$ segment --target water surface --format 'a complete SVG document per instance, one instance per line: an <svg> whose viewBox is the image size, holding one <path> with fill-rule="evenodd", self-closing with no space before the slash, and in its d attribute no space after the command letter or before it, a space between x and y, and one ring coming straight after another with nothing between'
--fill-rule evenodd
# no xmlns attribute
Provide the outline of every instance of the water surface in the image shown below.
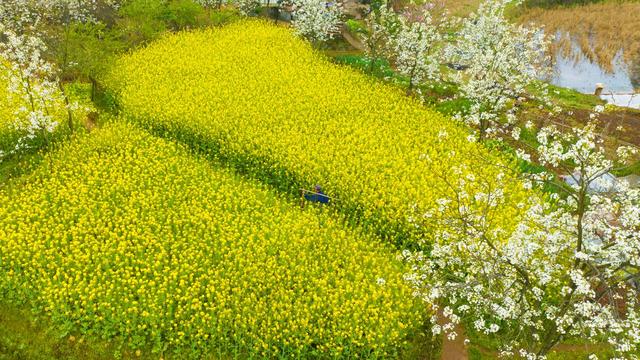
<svg viewBox="0 0 640 360"><path fill-rule="evenodd" d="M623 61L622 50L617 53L612 64L612 68L609 72L597 63L591 61L583 52L579 45L573 40L570 55L559 49L556 54L554 70L549 82L555 85L573 89L583 93L594 93L597 83L604 84L602 99L619 106L627 106L640 109L640 94L634 94L639 86L638 82L640 78L640 66L631 66Z"/></svg>

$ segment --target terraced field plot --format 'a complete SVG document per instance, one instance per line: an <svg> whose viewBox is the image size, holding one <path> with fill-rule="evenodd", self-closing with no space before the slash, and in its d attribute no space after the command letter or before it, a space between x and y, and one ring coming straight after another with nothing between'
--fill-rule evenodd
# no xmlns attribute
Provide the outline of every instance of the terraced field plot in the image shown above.
<svg viewBox="0 0 640 360"><path fill-rule="evenodd" d="M420 331L426 311L402 279L404 268L387 246L359 231L344 228L338 221L314 207L300 210L257 184L240 179L228 171L212 168L210 162L195 158L180 146L152 136L127 124L115 124L81 137L57 150L33 174L14 180L0 190L0 295L7 301L30 306L37 312L50 316L54 323L69 332L122 341L132 348L168 353L181 351L179 358L207 353L242 357L254 356L315 357L392 357L401 353L409 339Z"/></svg>
<svg viewBox="0 0 640 360"><path fill-rule="evenodd" d="M500 173L500 169L486 164L501 163L483 146L468 142L466 130L405 96L399 91L351 70L331 64L307 44L293 36L289 30L258 21L245 21L219 29L175 34L121 59L112 75L111 86L116 92L124 114L160 135L177 139L226 162L285 192L294 193L300 188L320 184L339 199L335 204L351 217L385 237L401 242L413 241L413 227L407 220L414 208L421 214L437 208L439 199L453 196L448 181L466 176L469 193L476 192L478 184L472 179L493 179L504 176L506 205L495 207L495 219L506 229L518 219L518 201L531 195L514 179ZM444 223L433 221L426 229L433 231Z"/></svg>

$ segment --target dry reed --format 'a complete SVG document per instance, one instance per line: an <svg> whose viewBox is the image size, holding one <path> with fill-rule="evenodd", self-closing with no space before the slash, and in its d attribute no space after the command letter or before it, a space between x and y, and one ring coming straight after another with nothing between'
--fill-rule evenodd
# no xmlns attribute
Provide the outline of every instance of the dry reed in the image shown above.
<svg viewBox="0 0 640 360"><path fill-rule="evenodd" d="M598 64L604 69L609 71L613 70L615 57L622 49L622 59L628 66L639 66L640 60L640 2L634 1L621 2L611 1L578 6L551 8L534 8L524 9L519 17L519 21L526 24L531 23L545 27L547 33L554 34L559 32L563 34L560 40L556 43L555 48L563 51L565 55L580 56L572 51L572 41L578 44L585 56L591 61Z"/></svg>

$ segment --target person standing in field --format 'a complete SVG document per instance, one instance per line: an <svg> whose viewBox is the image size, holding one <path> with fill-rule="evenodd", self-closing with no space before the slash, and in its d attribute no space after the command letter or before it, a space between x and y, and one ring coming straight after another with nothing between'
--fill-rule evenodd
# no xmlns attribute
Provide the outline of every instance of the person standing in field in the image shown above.
<svg viewBox="0 0 640 360"><path fill-rule="evenodd" d="M321 203L321 204L325 204L329 203L329 198L325 193L324 194L320 185L315 185L314 188L314 192L308 192L304 194L304 197L307 201Z"/></svg>

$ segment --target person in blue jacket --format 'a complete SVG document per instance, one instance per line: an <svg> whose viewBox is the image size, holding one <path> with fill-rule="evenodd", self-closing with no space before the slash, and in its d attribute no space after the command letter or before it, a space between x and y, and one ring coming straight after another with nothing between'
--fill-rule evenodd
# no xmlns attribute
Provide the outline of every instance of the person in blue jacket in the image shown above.
<svg viewBox="0 0 640 360"><path fill-rule="evenodd" d="M313 202L317 202L323 204L327 204L329 201L329 197L325 194L322 191L322 189L320 185L315 185L314 188L314 192L307 192L304 196L306 200Z"/></svg>

